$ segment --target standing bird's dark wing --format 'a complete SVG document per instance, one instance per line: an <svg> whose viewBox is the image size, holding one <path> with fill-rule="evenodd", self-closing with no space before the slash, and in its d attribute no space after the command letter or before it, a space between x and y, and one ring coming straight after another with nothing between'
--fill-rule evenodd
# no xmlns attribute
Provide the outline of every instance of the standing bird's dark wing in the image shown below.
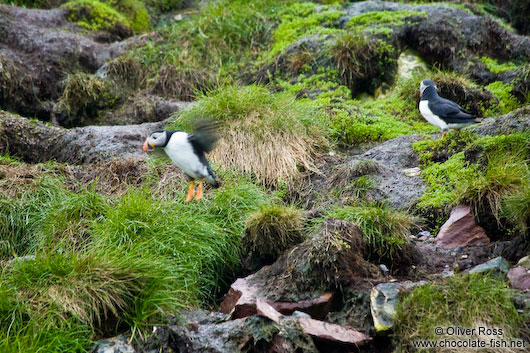
<svg viewBox="0 0 530 353"><path fill-rule="evenodd" d="M202 119L195 122L195 128L193 133L189 135L188 140L192 145L195 152L199 155L202 153L208 153L212 151L215 144L218 139L218 134L217 132L219 125L211 120Z"/></svg>
<svg viewBox="0 0 530 353"><path fill-rule="evenodd" d="M433 102L429 101L428 106L432 113L439 117L447 123L467 123L478 122L474 120L474 115L468 112L467 112L456 103L450 100L439 97L436 101Z"/></svg>

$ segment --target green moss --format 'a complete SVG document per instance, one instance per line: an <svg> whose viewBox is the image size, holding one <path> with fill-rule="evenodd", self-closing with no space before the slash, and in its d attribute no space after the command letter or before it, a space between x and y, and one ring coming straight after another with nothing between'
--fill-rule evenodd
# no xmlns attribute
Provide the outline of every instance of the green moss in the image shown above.
<svg viewBox="0 0 530 353"><path fill-rule="evenodd" d="M477 138L476 134L464 129L458 129L454 130L450 130L444 139L435 138L422 140L417 142L413 145L413 150L419 155L419 159L422 164L427 165L433 162L443 162L455 154L462 151Z"/></svg>
<svg viewBox="0 0 530 353"><path fill-rule="evenodd" d="M95 0L74 0L61 5L69 11L68 19L73 22L74 22L90 31L97 31L104 30L116 32L120 37L127 34L131 27L131 24L125 16L106 3Z"/></svg>
<svg viewBox="0 0 530 353"><path fill-rule="evenodd" d="M483 62L492 73L497 74L511 70L515 70L520 66L517 64L512 62L508 62L501 64L498 63L498 61L492 58L483 56L479 58L481 62Z"/></svg>
<svg viewBox="0 0 530 353"><path fill-rule="evenodd" d="M105 0L105 2L112 6L113 8L117 10L127 18L130 23L131 27L135 33L138 33L149 29L150 25L150 17L145 6L144 1L138 0Z"/></svg>
<svg viewBox="0 0 530 353"><path fill-rule="evenodd" d="M274 39L271 49L266 55L267 59L272 59L290 45L300 39L312 35L326 35L342 31L333 27L333 22L345 13L327 5L318 5L314 3L306 2L303 3L297 3L288 7L280 13L281 21L273 35Z"/></svg>
<svg viewBox="0 0 530 353"><path fill-rule="evenodd" d="M406 22L406 18L421 17L427 17L427 12L402 10L404 11L376 11L364 13L351 18L346 25L346 30L357 30L374 33L378 33L388 35L392 33L392 27L403 26Z"/></svg>
<svg viewBox="0 0 530 353"><path fill-rule="evenodd" d="M499 100L498 104L484 111L484 115L485 117L501 115L506 114L514 110L520 106L520 104L511 92L513 89L513 85L508 83L504 83L497 81L492 83L485 87L489 91Z"/></svg>
<svg viewBox="0 0 530 353"><path fill-rule="evenodd" d="M475 335L462 337L462 339L479 339L477 333L479 326L503 330L502 339L520 338L521 332L525 318L523 314L518 313L513 301L513 293L505 281L489 275L479 274L471 275L458 275L450 277L437 284L431 283L416 287L409 294L405 294L398 304L394 340L403 351L408 351L412 349L414 340L453 340L461 337L451 336L450 332L440 335L436 328L458 327L463 328L475 328ZM430 352L434 350L419 349L418 352Z"/></svg>

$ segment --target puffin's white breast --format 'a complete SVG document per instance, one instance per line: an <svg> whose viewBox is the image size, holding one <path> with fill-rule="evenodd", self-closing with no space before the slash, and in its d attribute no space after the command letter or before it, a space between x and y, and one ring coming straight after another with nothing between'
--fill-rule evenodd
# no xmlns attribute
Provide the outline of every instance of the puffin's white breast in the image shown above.
<svg viewBox="0 0 530 353"><path fill-rule="evenodd" d="M447 123L446 123L436 115L432 113L428 106L428 101L426 100L421 100L419 104L419 108L420 112L425 119L431 124L439 127L443 130L448 128L448 127Z"/></svg>
<svg viewBox="0 0 530 353"><path fill-rule="evenodd" d="M188 140L188 134L185 132L179 131L174 133L173 133L165 148L165 152L174 163L183 170L184 173L189 176L196 179L204 178L207 174L207 168L200 161L197 155L195 154L192 146Z"/></svg>

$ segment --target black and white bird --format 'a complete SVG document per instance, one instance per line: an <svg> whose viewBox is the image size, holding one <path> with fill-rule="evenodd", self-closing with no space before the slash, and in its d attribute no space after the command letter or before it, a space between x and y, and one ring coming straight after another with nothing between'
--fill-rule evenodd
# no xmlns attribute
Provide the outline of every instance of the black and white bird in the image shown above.
<svg viewBox="0 0 530 353"><path fill-rule="evenodd" d="M441 128L442 132L442 138L446 135L448 128L457 128L480 122L474 119L474 115L460 107L458 104L452 101L441 97L437 94L436 85L432 80L423 80L420 84L420 95L421 99L419 105L419 109L423 117L430 123Z"/></svg>
<svg viewBox="0 0 530 353"><path fill-rule="evenodd" d="M203 195L203 181L205 180L214 187L220 187L204 153L211 152L218 138L215 132L215 125L207 123L201 123L191 135L183 131L161 130L152 131L146 140L143 145L143 152L149 152L158 147L163 147L165 152L175 165L180 167L189 180L189 185L186 203L192 200L195 192L194 187L195 181L199 179L199 183L195 197L197 201L201 199Z"/></svg>

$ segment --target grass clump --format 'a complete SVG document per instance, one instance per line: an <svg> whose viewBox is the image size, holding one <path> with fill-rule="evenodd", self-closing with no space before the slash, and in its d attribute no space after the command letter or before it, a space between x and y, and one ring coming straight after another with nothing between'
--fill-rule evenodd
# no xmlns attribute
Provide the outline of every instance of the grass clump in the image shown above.
<svg viewBox="0 0 530 353"><path fill-rule="evenodd" d="M398 346L405 351L412 349L414 340L423 339L439 340L470 339L489 339L488 335L478 333L478 327L497 328L503 330L502 339L519 338L525 318L523 314L518 314L513 301L513 293L509 288L506 282L491 275L477 274L471 275L458 275L450 277L437 284L431 283L416 287L409 293L404 295L398 304L394 338ZM451 327L476 328L473 337L466 336L436 335L435 327ZM419 348L419 352L433 351Z"/></svg>
<svg viewBox="0 0 530 353"><path fill-rule="evenodd" d="M329 217L345 220L354 223L359 227L371 258L375 260L379 260L383 258L392 260L395 257L401 257L401 253L407 244L411 229L419 222L416 218L401 211L391 209L383 205L369 205L365 206L347 206L343 208L336 208L327 213Z"/></svg>
<svg viewBox="0 0 530 353"><path fill-rule="evenodd" d="M122 39L132 35L131 24L125 16L115 9L106 3L95 0L73 0L61 5L68 10L68 19L73 22L90 31L107 31L115 35L117 39Z"/></svg>
<svg viewBox="0 0 530 353"><path fill-rule="evenodd" d="M243 248L243 254L254 262L259 262L259 266L252 266L256 268L272 263L285 251L304 240L303 231L303 219L301 211L291 206L285 206L272 204L263 206L257 211L249 215L246 224L245 236L242 240Z"/></svg>
<svg viewBox="0 0 530 353"><path fill-rule="evenodd" d="M315 126L317 122L311 116L311 109L295 101L293 96L287 93L270 93L266 88L254 85L242 87L231 85L219 89L200 99L197 106L182 115L171 127L188 131L191 124L197 117L210 116L220 123L220 134L221 138L216 147L209 155L210 159L228 169L239 171L256 177L259 183L275 186L282 181L289 182L300 179L306 171L318 172L314 160L317 150L326 147L327 143Z"/></svg>
<svg viewBox="0 0 530 353"><path fill-rule="evenodd" d="M114 89L111 82L86 73L80 72L68 75L65 81L65 87L62 95L54 108L55 112L61 115L60 119L64 120L62 126L69 127L86 125L92 123L97 117L100 110L112 107L116 104L119 98L117 93Z"/></svg>
<svg viewBox="0 0 530 353"><path fill-rule="evenodd" d="M393 46L382 40L369 38L364 34L360 32L349 32L339 35L330 49L331 54L335 62L344 83L351 91L354 96L362 90L373 93L378 86L383 82L390 82L392 79L392 74L397 68L397 53Z"/></svg>

